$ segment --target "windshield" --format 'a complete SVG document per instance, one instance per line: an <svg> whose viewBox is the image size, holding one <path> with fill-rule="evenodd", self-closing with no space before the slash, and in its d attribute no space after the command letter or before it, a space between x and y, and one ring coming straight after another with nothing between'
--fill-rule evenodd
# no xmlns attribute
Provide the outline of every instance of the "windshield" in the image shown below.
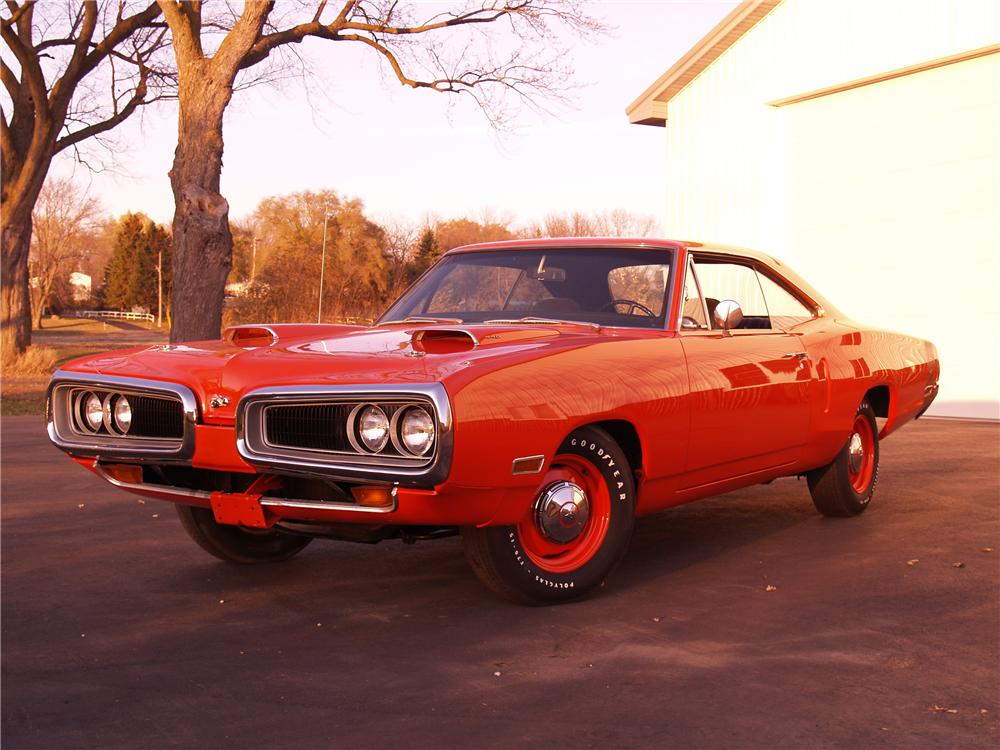
<svg viewBox="0 0 1000 750"><path fill-rule="evenodd" d="M482 323L530 318L525 322L572 321L608 326L663 328L674 253L667 249L581 249L502 250L458 253L446 256L401 297L378 321L384 323L412 318L439 319L449 322Z"/></svg>

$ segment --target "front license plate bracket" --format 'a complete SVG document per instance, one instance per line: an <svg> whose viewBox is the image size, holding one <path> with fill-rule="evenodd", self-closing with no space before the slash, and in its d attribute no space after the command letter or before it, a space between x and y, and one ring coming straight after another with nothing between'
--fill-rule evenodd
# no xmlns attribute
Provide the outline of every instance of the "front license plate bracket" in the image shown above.
<svg viewBox="0 0 1000 750"><path fill-rule="evenodd" d="M261 495L236 493L213 492L210 499L211 507L216 521L220 524L242 526L251 528L266 529L271 527L276 519L265 514L263 506L259 502Z"/></svg>

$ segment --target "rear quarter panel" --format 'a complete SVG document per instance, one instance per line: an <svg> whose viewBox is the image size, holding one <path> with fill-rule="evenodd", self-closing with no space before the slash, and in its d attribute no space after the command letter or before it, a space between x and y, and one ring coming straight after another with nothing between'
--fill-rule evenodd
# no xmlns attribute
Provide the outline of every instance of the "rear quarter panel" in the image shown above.
<svg viewBox="0 0 1000 750"><path fill-rule="evenodd" d="M812 399L811 438L804 460L807 469L829 463L843 446L860 403L871 389L884 385L889 391L889 408L879 436L884 438L917 415L926 404L927 388L937 383L939 370L936 348L931 343L918 338L859 325L849 321L820 318L797 329L811 355L816 381L816 397Z"/></svg>

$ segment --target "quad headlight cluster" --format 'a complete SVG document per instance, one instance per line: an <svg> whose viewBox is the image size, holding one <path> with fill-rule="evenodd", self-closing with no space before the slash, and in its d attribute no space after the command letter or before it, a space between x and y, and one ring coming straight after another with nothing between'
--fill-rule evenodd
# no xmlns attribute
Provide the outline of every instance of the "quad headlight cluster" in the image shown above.
<svg viewBox="0 0 1000 750"><path fill-rule="evenodd" d="M394 409L390 417L384 408L376 404L366 403L355 407L348 418L348 436L354 448L360 452L377 454L383 452L390 443L400 455L420 457L426 456L434 446L436 426L430 413L422 406L411 404Z"/></svg>
<svg viewBox="0 0 1000 750"><path fill-rule="evenodd" d="M102 393L91 391L82 391L75 395L72 415L74 423L78 430L85 434L94 434L123 435L127 434L132 424L132 405L124 394L112 392Z"/></svg>

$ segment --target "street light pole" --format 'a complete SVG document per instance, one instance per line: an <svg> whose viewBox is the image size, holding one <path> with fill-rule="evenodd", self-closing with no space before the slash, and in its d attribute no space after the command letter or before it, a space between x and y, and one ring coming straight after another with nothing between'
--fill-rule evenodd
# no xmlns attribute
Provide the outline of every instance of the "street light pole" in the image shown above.
<svg viewBox="0 0 1000 750"><path fill-rule="evenodd" d="M321 263L321 271L319 285L318 310L317 315L317 323L322 323L322 314L323 296L325 269L325 261L327 238L327 229L328 219L330 215L329 211L325 211L324 218Z"/></svg>
<svg viewBox="0 0 1000 750"><path fill-rule="evenodd" d="M258 237L254 235L253 239L252 260L250 279L250 285L252 286L254 282L255 276L255 269L257 249Z"/></svg>
<svg viewBox="0 0 1000 750"><path fill-rule="evenodd" d="M158 250L158 262L157 266L158 286L157 321L157 327L162 329L162 246Z"/></svg>

